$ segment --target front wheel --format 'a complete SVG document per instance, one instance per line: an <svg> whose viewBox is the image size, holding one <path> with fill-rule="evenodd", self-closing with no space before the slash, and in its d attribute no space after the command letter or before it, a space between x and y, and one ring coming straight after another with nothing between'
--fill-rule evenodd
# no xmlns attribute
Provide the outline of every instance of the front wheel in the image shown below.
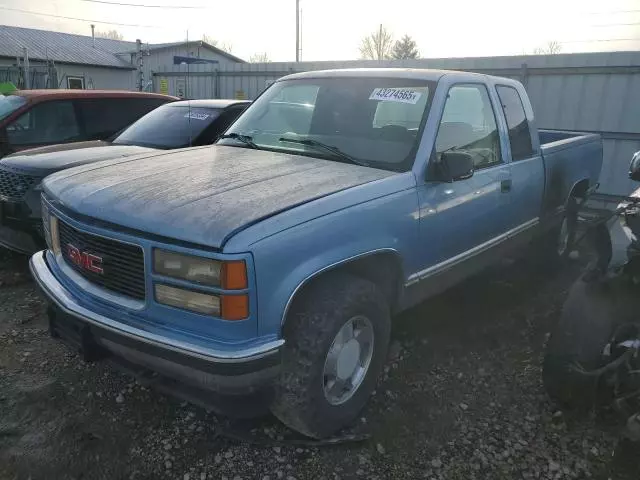
<svg viewBox="0 0 640 480"><path fill-rule="evenodd" d="M378 376L384 364L390 335L390 311L383 294L373 283L358 277L344 274L332 274L308 287L295 302L288 316L284 331L286 343L283 355L283 370L276 386L272 412L287 426L308 436L318 438L329 436L350 423L361 411L375 387Z"/></svg>

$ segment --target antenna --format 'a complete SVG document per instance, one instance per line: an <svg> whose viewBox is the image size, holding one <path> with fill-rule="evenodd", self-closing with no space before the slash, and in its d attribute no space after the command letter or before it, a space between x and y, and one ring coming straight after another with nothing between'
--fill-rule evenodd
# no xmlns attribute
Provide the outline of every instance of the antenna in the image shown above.
<svg viewBox="0 0 640 480"><path fill-rule="evenodd" d="M296 0L296 58L296 62L300 62L300 0Z"/></svg>
<svg viewBox="0 0 640 480"><path fill-rule="evenodd" d="M185 84L185 96L187 97L188 107L188 120L189 142L189 146L192 147L192 140L191 117L191 105L190 100L188 94L188 88L190 77L189 75L190 71L190 64L189 41L189 34L187 28L186 35L186 40L187 62L187 76Z"/></svg>

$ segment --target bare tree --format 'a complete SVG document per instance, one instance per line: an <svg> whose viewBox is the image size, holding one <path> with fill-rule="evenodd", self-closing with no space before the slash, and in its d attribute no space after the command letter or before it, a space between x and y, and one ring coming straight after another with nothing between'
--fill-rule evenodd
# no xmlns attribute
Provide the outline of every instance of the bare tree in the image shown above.
<svg viewBox="0 0 640 480"><path fill-rule="evenodd" d="M404 35L402 39L395 42L393 50L391 54L392 58L397 59L415 59L419 57L419 52L417 49L416 42L408 35Z"/></svg>
<svg viewBox="0 0 640 480"><path fill-rule="evenodd" d="M560 43L556 41L549 41L545 46L536 48L534 50L534 54L539 55L545 55L556 54L560 53L562 47Z"/></svg>
<svg viewBox="0 0 640 480"><path fill-rule="evenodd" d="M213 46L228 53L232 53L233 45L229 42L224 42L220 43L218 40L211 36L203 33L202 40L203 42Z"/></svg>
<svg viewBox="0 0 640 480"><path fill-rule="evenodd" d="M102 38L117 40L123 40L124 38L122 34L113 28L112 30L104 31L95 30L95 37Z"/></svg>
<svg viewBox="0 0 640 480"><path fill-rule="evenodd" d="M384 28L382 24L381 24L378 30L366 36L362 41L360 47L360 51L362 59L382 60L391 58L391 54L393 46L393 37L391 33Z"/></svg>
<svg viewBox="0 0 640 480"><path fill-rule="evenodd" d="M263 53L256 53L251 56L249 60L252 63L267 63L271 61L267 53L265 52L261 52Z"/></svg>

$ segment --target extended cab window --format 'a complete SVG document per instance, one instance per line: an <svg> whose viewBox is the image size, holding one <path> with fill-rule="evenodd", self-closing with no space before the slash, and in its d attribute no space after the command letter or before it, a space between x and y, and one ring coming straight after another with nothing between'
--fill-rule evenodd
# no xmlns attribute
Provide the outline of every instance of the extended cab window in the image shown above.
<svg viewBox="0 0 640 480"><path fill-rule="evenodd" d="M509 131L509 138L512 156L512 160L516 161L532 157L534 154L531 141L531 137L529 125L521 98L519 94L515 88L506 86L498 86L497 90L507 123Z"/></svg>
<svg viewBox="0 0 640 480"><path fill-rule="evenodd" d="M7 136L10 144L14 146L37 145L68 142L80 139L80 131L72 101L51 101L37 104L7 126Z"/></svg>
<svg viewBox="0 0 640 480"><path fill-rule="evenodd" d="M435 149L438 157L446 150L464 150L473 156L476 169L485 168L502 162L499 144L499 136L494 113L487 89L484 85L476 84L467 84L450 87L436 139Z"/></svg>
<svg viewBox="0 0 640 480"><path fill-rule="evenodd" d="M396 171L406 171L412 166L422 124L434 90L435 82L420 79L355 77L344 77L296 79L277 82L258 98L231 127L225 134L244 138L225 138L218 143L243 147L249 137L257 148L287 152L350 163L356 163Z"/></svg>

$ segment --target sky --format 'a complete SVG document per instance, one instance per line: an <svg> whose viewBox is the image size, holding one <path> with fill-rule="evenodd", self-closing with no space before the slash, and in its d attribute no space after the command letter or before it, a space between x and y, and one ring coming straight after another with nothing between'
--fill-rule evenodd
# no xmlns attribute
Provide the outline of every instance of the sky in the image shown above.
<svg viewBox="0 0 640 480"><path fill-rule="evenodd" d="M379 28L380 23L398 39L407 33L416 41L421 57L459 57L528 54L552 41L560 42L562 52L640 50L640 0L540 0L525 2L515 0L393 0L301 0L301 60L347 60L360 58L359 46L363 37ZM95 23L97 30L117 29L128 40L140 39L146 43L159 43L201 38L205 34L223 44L231 45L233 55L246 59L257 53L266 53L271 61L293 61L295 57L295 0L99 0L111 4L82 0L0 0L0 24L90 35L90 23ZM7 10L3 7L66 17L80 18L84 20L70 20ZM115 3L162 6L157 8L113 4ZM177 6L199 8L168 8ZM112 25L104 22L127 25Z"/></svg>

